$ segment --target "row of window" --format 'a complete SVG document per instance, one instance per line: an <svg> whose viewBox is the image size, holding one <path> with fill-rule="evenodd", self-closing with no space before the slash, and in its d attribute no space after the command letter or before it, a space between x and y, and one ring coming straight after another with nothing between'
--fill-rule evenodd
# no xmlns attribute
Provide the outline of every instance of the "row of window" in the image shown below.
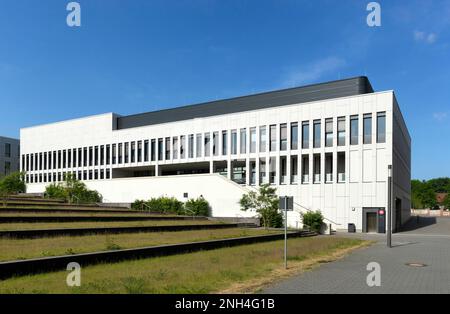
<svg viewBox="0 0 450 314"><path fill-rule="evenodd" d="M327 153L324 155L325 161L325 173L321 172L321 154L316 154L312 155L312 174L310 171L310 155L304 155L300 156L301 160L299 160L299 156L295 155L289 157L285 156L280 156L279 165L277 168L276 157L270 157L268 160L268 179L266 175L266 158L259 158L259 160L254 160L250 161L250 180L249 185L255 185L257 180L256 175L257 167L256 163L259 162L259 184L267 183L284 185L287 184L307 184L312 183L316 184L323 183L346 183L346 156L345 152L338 152L336 158L336 171L337 177L333 177L334 173L333 166L333 153ZM241 167L234 167L231 175L231 179L236 182L242 184L246 184L246 172L245 165ZM290 175L288 178L288 158L290 158ZM299 161L301 161L301 171L299 177ZM276 181L277 174L279 174L279 182Z"/></svg>
<svg viewBox="0 0 450 314"><path fill-rule="evenodd" d="M240 154L256 153L258 137L259 137L259 152L276 151L279 139L279 151L286 151L288 147L288 123L279 124L279 137L277 137L278 125L264 126L238 129L227 131L194 134L140 141L80 148L23 155L22 160L23 169L27 171L59 169L104 165L166 160L216 156L229 154L234 155L238 154L238 144ZM377 143L386 143L386 120L385 112L379 112L377 116L377 122L376 139ZM372 114L363 114L363 144L372 144ZM350 116L350 145L359 145L359 116ZM346 146L346 117L338 117L337 122L337 146ZM325 147L333 146L334 137L333 124L333 118L325 119ZM299 126L298 122L292 122L289 127L291 132L290 149L299 150ZM301 149L309 149L310 137L310 122L305 120L302 124L301 137ZM321 120L313 120L313 148L321 148ZM230 136L230 152L228 148L228 136ZM249 137L249 142L247 147L247 137Z"/></svg>
<svg viewBox="0 0 450 314"><path fill-rule="evenodd" d="M36 174L26 175L25 179L27 183L40 183L55 182L59 182L64 181L64 178L70 173L79 180L96 180L111 179L111 174L110 169L101 169L99 170L97 169L95 170L71 172L46 173L42 174Z"/></svg>

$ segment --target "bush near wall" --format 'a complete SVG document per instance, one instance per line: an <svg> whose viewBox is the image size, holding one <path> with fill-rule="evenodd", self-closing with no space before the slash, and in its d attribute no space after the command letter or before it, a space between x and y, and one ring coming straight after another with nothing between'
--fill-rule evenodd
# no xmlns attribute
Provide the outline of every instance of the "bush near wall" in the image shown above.
<svg viewBox="0 0 450 314"><path fill-rule="evenodd" d="M26 193L26 186L24 180L24 173L20 172L16 172L0 178L0 196L4 196L22 193Z"/></svg>
<svg viewBox="0 0 450 314"><path fill-rule="evenodd" d="M53 183L47 186L44 195L46 198L55 199L63 199L70 203L80 203L84 204L97 203L102 202L102 195L98 192L94 190L89 190L83 182L79 181L69 174L62 183Z"/></svg>
<svg viewBox="0 0 450 314"><path fill-rule="evenodd" d="M159 197L157 198L152 198L149 200L137 200L131 204L131 208L135 210L145 211L159 213L182 215L209 216L209 203L205 199L201 197L197 199L191 199L184 203L180 201L173 197Z"/></svg>
<svg viewBox="0 0 450 314"><path fill-rule="evenodd" d="M323 222L324 217L320 211L311 211L306 213L302 213L302 220L304 227L310 229L311 231L320 232Z"/></svg>

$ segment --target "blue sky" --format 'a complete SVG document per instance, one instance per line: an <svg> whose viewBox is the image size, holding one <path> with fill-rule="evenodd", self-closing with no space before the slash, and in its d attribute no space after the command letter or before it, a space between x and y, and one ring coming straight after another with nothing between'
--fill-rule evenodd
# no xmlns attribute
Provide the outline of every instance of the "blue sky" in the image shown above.
<svg viewBox="0 0 450 314"><path fill-rule="evenodd" d="M288 0L163 0L81 0L81 28L71 28L66 25L66 6L69 1L61 0L0 0L0 135L18 137L20 128L33 125L107 112L129 114L294 86L367 74L376 90L395 89L413 140L413 177L423 179L450 175L450 0L400 0L378 1L382 8L382 27L369 28L366 23L368 1L354 0L316 0L312 1Z"/></svg>

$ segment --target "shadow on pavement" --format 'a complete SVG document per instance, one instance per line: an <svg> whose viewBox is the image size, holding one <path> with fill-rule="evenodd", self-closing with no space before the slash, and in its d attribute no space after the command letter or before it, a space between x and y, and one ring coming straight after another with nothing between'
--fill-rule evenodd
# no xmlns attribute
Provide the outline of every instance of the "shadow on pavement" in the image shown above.
<svg viewBox="0 0 450 314"><path fill-rule="evenodd" d="M438 222L437 221L436 217L426 217L414 216L416 217L411 217L411 218L407 223L403 225L400 231L401 232L405 232L417 230L428 227L429 226L434 225Z"/></svg>

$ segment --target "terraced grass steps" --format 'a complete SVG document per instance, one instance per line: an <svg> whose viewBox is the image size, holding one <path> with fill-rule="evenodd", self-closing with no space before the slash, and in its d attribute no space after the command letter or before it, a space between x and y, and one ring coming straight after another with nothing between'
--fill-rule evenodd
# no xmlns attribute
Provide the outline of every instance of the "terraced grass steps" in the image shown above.
<svg viewBox="0 0 450 314"><path fill-rule="evenodd" d="M121 208L90 207L76 205L70 206L72 207L66 206L51 207L49 206L35 206L25 207L21 205L19 206L12 206L10 205L2 207L0 204L0 213L36 213L40 212L51 213L98 213L137 214L152 214L147 212Z"/></svg>
<svg viewBox="0 0 450 314"><path fill-rule="evenodd" d="M111 227L79 228L65 228L45 229L23 230L12 230L0 231L0 238L16 238L25 239L61 236L78 236L94 234L111 234L132 233L155 232L172 232L194 230L212 230L232 228L243 228L256 227L256 225L250 226L247 224L225 224L194 224L174 225L140 226Z"/></svg>
<svg viewBox="0 0 450 314"><path fill-rule="evenodd" d="M0 279L5 279L13 277L53 271L66 270L67 265L72 262L78 262L82 267L102 263L113 263L121 261L172 255L189 253L204 250L212 250L225 247L229 247L280 240L284 239L284 234L280 232L275 234L266 235L250 236L215 240L192 242L127 249L105 251L61 256L29 259L4 262L0 262ZM315 233L299 231L300 232L288 232L288 238L310 237L316 235Z"/></svg>
<svg viewBox="0 0 450 314"><path fill-rule="evenodd" d="M133 215L125 216L119 215L97 216L62 216L50 215L48 216L0 216L0 224L11 223L36 223L59 222L94 222L133 221L151 221L172 220L176 221L183 220L207 220L207 217L197 216L194 218L191 216L185 216L153 215L143 216Z"/></svg>

